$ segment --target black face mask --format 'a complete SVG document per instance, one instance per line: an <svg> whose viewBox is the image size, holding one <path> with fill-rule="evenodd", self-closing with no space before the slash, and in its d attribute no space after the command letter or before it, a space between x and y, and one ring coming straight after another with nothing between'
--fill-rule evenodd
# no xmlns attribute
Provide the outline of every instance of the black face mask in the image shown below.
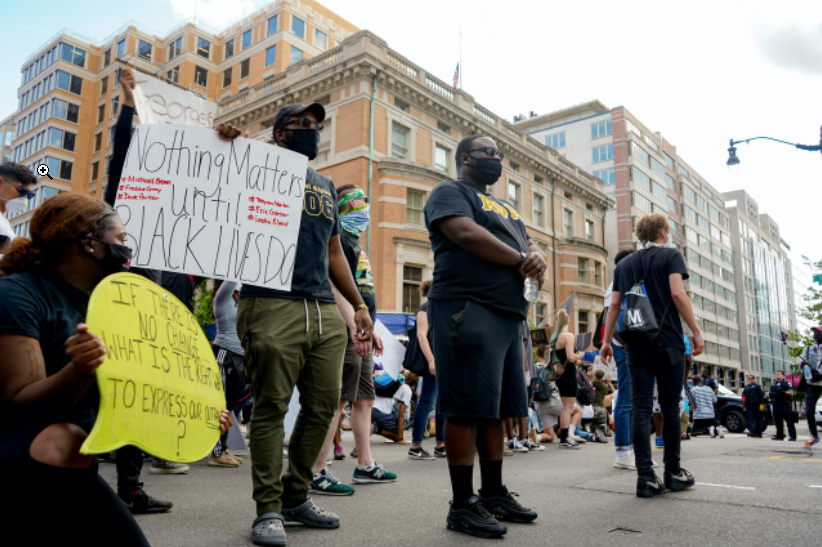
<svg viewBox="0 0 822 547"><path fill-rule="evenodd" d="M133 253L131 248L124 245L109 243L93 238L87 238L98 242L106 246L107 250L104 258L101 259L91 256L100 266L103 271L108 275L125 272L129 270L129 264Z"/></svg>
<svg viewBox="0 0 822 547"><path fill-rule="evenodd" d="M475 162L473 166L471 166L475 172L475 177L478 182L485 185L492 185L496 183L502 174L502 163L496 159L490 158L474 158Z"/></svg>
<svg viewBox="0 0 822 547"><path fill-rule="evenodd" d="M319 132L315 129L283 129L285 135L284 144L286 148L303 155L307 156L309 160L313 160L318 156Z"/></svg>
<svg viewBox="0 0 822 547"><path fill-rule="evenodd" d="M814 335L814 340L818 343L822 343L822 333L815 332Z"/></svg>

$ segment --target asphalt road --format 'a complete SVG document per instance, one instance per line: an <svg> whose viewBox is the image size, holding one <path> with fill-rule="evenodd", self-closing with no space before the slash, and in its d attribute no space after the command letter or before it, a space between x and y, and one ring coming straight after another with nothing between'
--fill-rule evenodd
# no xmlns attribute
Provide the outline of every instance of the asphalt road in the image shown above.
<svg viewBox="0 0 822 547"><path fill-rule="evenodd" d="M503 542L524 545L625 546L690 545L701 547L739 545L744 547L785 545L800 546L822 545L822 446L815 453L801 445L808 429L800 427L800 443L781 442L728 434L725 439L696 438L683 443L683 465L694 474L698 485L691 490L650 500L635 498L635 472L613 469L614 445L586 445L580 451L562 450L551 444L542 452L517 454L504 460L505 480L511 490L520 493L520 501L538 511L540 517L533 525L511 525ZM358 486L354 497L314 496L316 504L341 516L342 526L337 531L313 530L297 526L287 528L289 545L338 547L374 545L405 546L475 545L495 540L480 540L446 530L445 521L451 494L446 461L408 461L407 447L384 443L381 437L373 436L373 452L378 462L400 476L395 484ZM251 545L250 526L256 514L252 498L249 460L238 469L209 468L204 461L191 465L190 474L173 476L144 474L145 490L153 496L175 502L171 513L137 517L153 547L212 547ZM332 469L344 481L349 482L356 462L350 459L334 463ZM101 473L114 484L114 465L102 464ZM349 433L343 439L348 452L354 444ZM654 458L661 463L662 453L655 449ZM474 485L479 485L478 465Z"/></svg>

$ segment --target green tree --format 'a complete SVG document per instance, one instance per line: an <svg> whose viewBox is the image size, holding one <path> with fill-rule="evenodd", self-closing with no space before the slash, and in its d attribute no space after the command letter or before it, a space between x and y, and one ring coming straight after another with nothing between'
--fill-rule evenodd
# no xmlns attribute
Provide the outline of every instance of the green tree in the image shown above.
<svg viewBox="0 0 822 547"><path fill-rule="evenodd" d="M801 317L816 325L822 324L822 290L813 285L807 288L807 294L803 295L804 306L796 310L797 314ZM814 340L808 335L811 333L804 333L797 331L789 331L789 340L794 343L788 346L788 352L793 357L800 357L803 350L808 346L814 344ZM811 264L811 268L815 279L817 275L822 275L822 260ZM802 374L799 365L793 365L793 374ZM804 393L796 392L795 400L804 400Z"/></svg>

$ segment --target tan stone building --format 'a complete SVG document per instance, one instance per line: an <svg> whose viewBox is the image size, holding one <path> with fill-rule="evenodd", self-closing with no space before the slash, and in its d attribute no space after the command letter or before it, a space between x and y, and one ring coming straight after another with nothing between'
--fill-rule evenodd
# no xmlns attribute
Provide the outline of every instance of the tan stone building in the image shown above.
<svg viewBox="0 0 822 547"><path fill-rule="evenodd" d="M575 292L573 332L592 332L602 308L604 290L607 285L604 214L613 203L605 196L603 182L561 157L554 149L539 142L475 102L472 96L445 83L389 48L385 41L366 30L349 36L355 29L328 11L322 17L333 20L336 33L329 31L327 47L311 49L303 42L304 58L280 57L288 47L294 47L293 18L300 3L277 1L211 41L210 52L218 60L205 88L190 88L219 101L218 122L228 122L250 132L253 138L269 142L274 115L285 104L321 102L328 112L319 155L311 165L338 184L358 184L372 196L372 228L365 234L377 287L379 312L416 312L420 303L419 284L433 274L434 261L422 213L429 191L439 182L457 178L454 152L459 141L470 133L489 134L506 155L504 176L495 187L498 196L511 202L524 220L531 236L549 256L549 271L538 302L532 307L531 317L536 323L551 322L551 311ZM210 81L229 66L219 57L228 40L239 40L250 27L255 37L263 32L274 13L279 15L278 32L250 48L250 77L241 81L243 57L229 61L232 67L231 85L223 89ZM199 61L198 52L190 49L202 32L189 25L181 30L190 37L184 44L185 62L192 66L180 70L179 83L187 87ZM101 195L105 175L97 168L97 177L77 178L75 189ZM265 40L277 42L274 70L262 67L269 44ZM85 164L104 165L104 155L93 148ZM106 107L103 124L94 128L96 134L113 124ZM139 51L139 34L127 41L128 52ZM166 50L159 50L154 59L165 60ZM310 3L316 15L322 7ZM178 35L171 32L166 42ZM167 63L156 66L166 71ZM305 18L309 29L313 19ZM130 27L128 36L138 32ZM305 37L315 36L306 29Z"/></svg>

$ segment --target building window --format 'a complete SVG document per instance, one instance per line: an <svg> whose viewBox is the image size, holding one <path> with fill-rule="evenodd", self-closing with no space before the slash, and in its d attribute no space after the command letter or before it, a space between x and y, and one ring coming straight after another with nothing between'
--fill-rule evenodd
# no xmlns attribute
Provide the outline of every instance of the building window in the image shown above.
<svg viewBox="0 0 822 547"><path fill-rule="evenodd" d="M305 39L305 22L302 20L292 15L292 32L300 38Z"/></svg>
<svg viewBox="0 0 822 547"><path fill-rule="evenodd" d="M224 59L227 59L233 56L235 51L235 39L232 39L224 44Z"/></svg>
<svg viewBox="0 0 822 547"><path fill-rule="evenodd" d="M119 112L119 94L118 96L114 96L112 99L112 103L111 116L112 118L116 116Z"/></svg>
<svg viewBox="0 0 822 547"><path fill-rule="evenodd" d="M652 208L651 203L649 199L639 193L635 191L631 193L632 206L636 207L646 213L652 213Z"/></svg>
<svg viewBox="0 0 822 547"><path fill-rule="evenodd" d="M635 142L631 141L629 144L629 148L630 154L634 159L643 165L648 166L650 157L648 152L645 150Z"/></svg>
<svg viewBox="0 0 822 547"><path fill-rule="evenodd" d="M100 150L102 141L102 132L98 133L96 133L94 139L94 152L98 152Z"/></svg>
<svg viewBox="0 0 822 547"><path fill-rule="evenodd" d="M593 163L610 160L614 159L613 144L610 144L602 146L593 148Z"/></svg>
<svg viewBox="0 0 822 547"><path fill-rule="evenodd" d="M406 203L406 223L412 225L422 226L424 218L423 214L424 202L424 192L409 189L407 190Z"/></svg>
<svg viewBox="0 0 822 547"><path fill-rule="evenodd" d="M535 322L537 326L541 326L545 324L547 317L547 306L542 303L534 303L535 318Z"/></svg>
<svg viewBox="0 0 822 547"><path fill-rule="evenodd" d="M57 70L56 73L57 87L64 90L77 95L82 95L83 78Z"/></svg>
<svg viewBox="0 0 822 547"><path fill-rule="evenodd" d="M591 241L595 241L595 226L594 222L590 220L585 220L585 239Z"/></svg>
<svg viewBox="0 0 822 547"><path fill-rule="evenodd" d="M106 75L101 81L101 96L107 95L106 94L108 90L108 78Z"/></svg>
<svg viewBox="0 0 822 547"><path fill-rule="evenodd" d="M207 87L208 83L208 71L201 67L195 65L195 75L194 80L196 85L203 87Z"/></svg>
<svg viewBox="0 0 822 547"><path fill-rule="evenodd" d="M276 46L270 46L266 51L266 55L265 66L268 67L274 65L276 58Z"/></svg>
<svg viewBox="0 0 822 547"><path fill-rule="evenodd" d="M99 167L99 163L100 162L96 161L92 163L91 178L92 182L97 180L98 176Z"/></svg>
<svg viewBox="0 0 822 547"><path fill-rule="evenodd" d="M590 325L589 320L589 311L578 311L578 329L579 329L577 334L583 334L589 332Z"/></svg>
<svg viewBox="0 0 822 547"><path fill-rule="evenodd" d="M449 151L442 147L438 145L435 148L435 165L436 169L441 171L446 172L448 168L448 164L447 162Z"/></svg>
<svg viewBox="0 0 822 547"><path fill-rule="evenodd" d="M73 152L75 150L76 134L53 127L49 128L48 145Z"/></svg>
<svg viewBox="0 0 822 547"><path fill-rule="evenodd" d="M244 50L248 48L252 45L253 37L253 29L249 29L249 30L242 34L242 49Z"/></svg>
<svg viewBox="0 0 822 547"><path fill-rule="evenodd" d="M270 35L278 31L278 16L276 15L268 19L267 24L267 35Z"/></svg>
<svg viewBox="0 0 822 547"><path fill-rule="evenodd" d="M508 184L508 200L515 210L518 211L520 210L520 193L521 189L519 185L510 181Z"/></svg>
<svg viewBox="0 0 822 547"><path fill-rule="evenodd" d="M117 56L120 57L124 56L126 52L126 40L124 39L120 41L119 41L117 45Z"/></svg>
<svg viewBox="0 0 822 547"><path fill-rule="evenodd" d="M111 62L111 51L112 53L111 47L104 52L104 67L108 66Z"/></svg>
<svg viewBox="0 0 822 547"><path fill-rule="evenodd" d="M173 41L169 43L169 54L168 59L170 60L176 57L182 53L182 36ZM198 41L206 42L202 38L198 38ZM208 57L208 53L206 53L205 57ZM205 43L208 44L208 42Z"/></svg>
<svg viewBox="0 0 822 547"><path fill-rule="evenodd" d="M533 220L536 225L541 227L545 226L544 210L545 206L545 199L543 195L537 194L533 194L533 200L532 198L533 206Z"/></svg>
<svg viewBox="0 0 822 547"><path fill-rule="evenodd" d="M223 77L223 88L225 88L230 86L232 82L232 75L233 67L228 69L227 68L224 72Z"/></svg>
<svg viewBox="0 0 822 547"><path fill-rule="evenodd" d="M149 43L142 40L138 40L138 55L139 57L150 61L152 57L152 45Z"/></svg>
<svg viewBox="0 0 822 547"><path fill-rule="evenodd" d="M547 136L545 138L546 145L550 146L553 148L565 147L566 143L565 132L559 133Z"/></svg>
<svg viewBox="0 0 822 547"><path fill-rule="evenodd" d="M211 46L210 42L202 38L198 37L197 42L197 54L207 59L210 58L210 46Z"/></svg>
<svg viewBox="0 0 822 547"><path fill-rule="evenodd" d="M43 162L49 167L49 173L57 173L57 177L64 180L71 181L73 168L73 164L74 163L47 156ZM44 191L43 199L46 199L52 196L46 196Z"/></svg>
<svg viewBox="0 0 822 547"><path fill-rule="evenodd" d="M58 99L54 100L53 116L74 123L78 123L80 106Z"/></svg>
<svg viewBox="0 0 822 547"><path fill-rule="evenodd" d="M563 214L563 231L564 237L569 238L574 236L573 216L573 212L567 209L564 209Z"/></svg>
<svg viewBox="0 0 822 547"><path fill-rule="evenodd" d="M509 161L509 167L515 172L519 172L520 168L518 164L514 163Z"/></svg>
<svg viewBox="0 0 822 547"><path fill-rule="evenodd" d="M171 69L167 72L167 77L166 79L172 82L177 83L178 83L179 79L180 67L178 66Z"/></svg>
<svg viewBox="0 0 822 547"><path fill-rule="evenodd" d="M240 64L240 80L248 78L250 70L250 59L244 59Z"/></svg>
<svg viewBox="0 0 822 547"><path fill-rule="evenodd" d="M392 155L397 158L404 159L407 153L407 139L408 129L398 124L394 123L392 126Z"/></svg>
<svg viewBox="0 0 822 547"><path fill-rule="evenodd" d="M86 52L83 50L65 43L60 43L60 59L82 68L85 64L85 58Z"/></svg>
<svg viewBox="0 0 822 547"><path fill-rule="evenodd" d="M595 272L595 285L602 287L601 276L601 265L597 263L596 262L594 266Z"/></svg>
<svg viewBox="0 0 822 547"><path fill-rule="evenodd" d="M612 135L612 122L610 119L591 124L591 138L594 139L605 136Z"/></svg>
<svg viewBox="0 0 822 547"><path fill-rule="evenodd" d="M292 45L290 52L290 64L293 64L302 60L303 58L303 51L297 48Z"/></svg>
<svg viewBox="0 0 822 547"><path fill-rule="evenodd" d="M613 168L602 170L594 171L594 176L600 178L606 186L615 184L615 169Z"/></svg>
<svg viewBox="0 0 822 547"><path fill-rule="evenodd" d="M408 112L409 110L409 105L400 101L395 97L394 102L394 106L398 109L404 112Z"/></svg>
<svg viewBox="0 0 822 547"><path fill-rule="evenodd" d="M402 308L405 313L416 313L419 309L421 302L421 297L419 288L422 281L422 268L414 266L409 266L405 265L403 268L403 293Z"/></svg>
<svg viewBox="0 0 822 547"><path fill-rule="evenodd" d="M327 35L319 30L315 28L314 37L314 46L323 51L327 50L328 39Z"/></svg>
<svg viewBox="0 0 822 547"><path fill-rule="evenodd" d="M437 124L437 129L441 132L449 135L450 127L438 121Z"/></svg>

